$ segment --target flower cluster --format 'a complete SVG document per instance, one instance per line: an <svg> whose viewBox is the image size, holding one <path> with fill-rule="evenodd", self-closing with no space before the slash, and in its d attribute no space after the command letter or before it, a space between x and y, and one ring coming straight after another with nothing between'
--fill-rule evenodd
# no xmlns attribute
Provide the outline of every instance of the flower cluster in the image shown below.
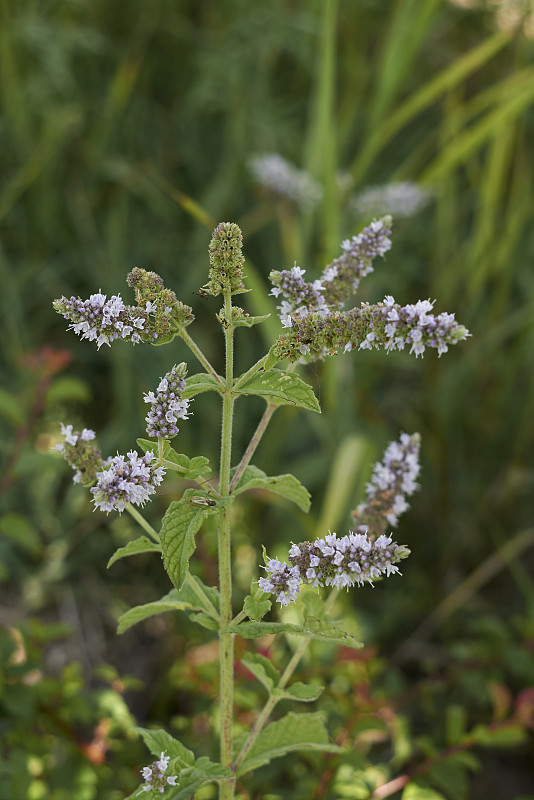
<svg viewBox="0 0 534 800"><path fill-rule="evenodd" d="M109 345L117 339L125 339L137 344L147 334L149 314L150 309L144 309L125 305L120 295L114 295L108 299L106 295L99 292L91 295L88 300L82 300L73 296L69 299L64 296L54 301L54 308L71 322L69 328L82 338L96 342L99 349L103 343Z"/></svg>
<svg viewBox="0 0 534 800"><path fill-rule="evenodd" d="M345 311L334 311L326 318L317 313L312 313L294 323L287 333L281 335L271 350L271 356L280 360L287 357L290 361L297 361L304 355L314 359L336 354L340 350L349 351L355 349L378 349L382 347L387 351L409 349L410 354L423 355L426 347L437 349L439 356L448 351L448 345L453 345L470 335L467 329L456 322L454 314L442 313L436 316L430 313L434 304L428 300L421 301L401 307L390 295L384 301L373 305L363 303L360 307Z"/></svg>
<svg viewBox="0 0 534 800"><path fill-rule="evenodd" d="M177 776L166 776L165 774L168 768L170 757L165 755L163 750L159 759L149 766L142 767L142 775L145 783L141 788L138 793L150 791L156 791L164 793L166 785L176 786Z"/></svg>
<svg viewBox="0 0 534 800"><path fill-rule="evenodd" d="M295 265L291 270L271 271L269 278L273 284L272 295L276 297L282 295L284 299L278 308L283 327L292 327L294 321L305 317L309 314L315 312L326 318L332 309L339 309L352 293L356 293L361 279L373 271L372 261L378 256L384 256L391 246L391 217L386 217L382 219L374 221L359 234L343 242L341 246L344 253L324 269L320 279L310 282L304 281L305 270Z"/></svg>
<svg viewBox="0 0 534 800"><path fill-rule="evenodd" d="M120 514L129 502L135 505L144 505L151 495L155 493L156 487L161 484L164 476L164 469L160 467L154 467L151 462L156 458L150 450L141 456L135 451L130 451L127 455L128 461L124 456L118 455L103 462L103 469L96 474L97 483L91 490L95 507L107 512L117 510Z"/></svg>
<svg viewBox="0 0 534 800"><path fill-rule="evenodd" d="M258 184L271 194L277 197L289 200L307 211L313 210L322 199L322 188L311 176L307 171L300 170L277 153L268 153L252 157L249 162L249 167L252 175Z"/></svg>
<svg viewBox="0 0 534 800"><path fill-rule="evenodd" d="M160 344L171 339L178 330L190 324L194 319L191 308L178 301L173 291L164 288L162 279L155 273L136 268L127 276L128 285L135 288L139 306L127 306L120 295L114 295L107 299L107 294L95 293L85 300L73 296L69 299L64 296L54 301L54 309L72 324L68 327L83 338L96 342L99 349L103 343L109 345L119 339L125 339L135 344L141 341Z"/></svg>
<svg viewBox="0 0 534 800"><path fill-rule="evenodd" d="M381 219L373 221L357 235L341 243L343 253L324 269L321 277L324 287L324 296L326 304L335 308L340 308L348 298L357 291L361 279L373 271L373 260L379 256L383 257L390 249L392 243L390 238L392 221L391 217L387 216Z"/></svg>
<svg viewBox="0 0 534 800"><path fill-rule="evenodd" d="M258 584L263 593L274 593L278 602L283 606L295 601L303 583L316 587L331 586L337 588L360 586L367 582L372 584L374 580L400 572L395 564L410 554L407 547L398 545L385 535L380 536L374 541L365 534L351 531L348 535L338 538L336 533L330 533L326 536L313 542L293 544L289 552L290 565L277 559L269 560L265 568L269 577L259 579Z"/></svg>
<svg viewBox="0 0 534 800"><path fill-rule="evenodd" d="M398 522L398 517L409 508L406 498L414 493L418 487L416 480L420 470L419 458L420 442L420 435L402 433L399 440L391 442L387 447L382 461L375 464L371 480L366 487L366 501L361 503L352 513L353 521L356 529L361 532L370 531L376 535L383 535L388 527L395 527Z"/></svg>
<svg viewBox="0 0 534 800"><path fill-rule="evenodd" d="M242 234L238 225L234 223L220 223L214 230L209 247L210 270L208 283L201 290L201 294L209 294L215 296L230 291L233 295L247 291L243 281L243 273Z"/></svg>
<svg viewBox="0 0 534 800"><path fill-rule="evenodd" d="M136 267L127 276L127 282L130 287L134 288L138 305L151 313L149 321L153 323L153 328L159 343L171 337L175 331L187 327L194 319L191 307L180 302L173 291L165 287L162 279L157 273Z"/></svg>
<svg viewBox="0 0 534 800"><path fill-rule="evenodd" d="M75 471L73 478L73 483L79 483L85 486L91 485L96 479L96 475L102 464L101 451L92 442L96 435L94 431L85 428L80 432L73 430L73 426L61 424L61 432L64 438L64 442L56 445L55 449L61 452L66 461Z"/></svg>
<svg viewBox="0 0 534 800"><path fill-rule="evenodd" d="M357 214L391 214L395 217L404 218L412 216L418 213L427 206L433 194L410 181L402 181L379 186L370 186L351 198L350 206Z"/></svg>
<svg viewBox="0 0 534 800"><path fill-rule="evenodd" d="M274 286L270 294L276 297L282 294L285 298L279 307L281 323L285 327L291 327L293 319L301 319L311 312L316 312L324 316L329 315L329 309L325 302L323 294L323 285L321 280L316 280L312 283L307 282L302 278L306 271L295 265L291 270L271 271L269 277Z"/></svg>
<svg viewBox="0 0 534 800"><path fill-rule="evenodd" d="M182 363L174 367L161 379L156 392L150 391L144 395L144 401L151 404L151 408L146 417L148 436L166 439L174 437L179 431L177 424L178 419L187 419L189 399L182 399L182 393L185 388L185 376L187 372L186 363Z"/></svg>

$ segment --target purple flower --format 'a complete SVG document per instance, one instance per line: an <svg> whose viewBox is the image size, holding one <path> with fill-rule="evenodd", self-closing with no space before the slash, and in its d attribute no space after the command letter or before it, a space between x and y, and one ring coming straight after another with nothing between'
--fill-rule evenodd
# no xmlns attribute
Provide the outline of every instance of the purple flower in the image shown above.
<svg viewBox="0 0 534 800"><path fill-rule="evenodd" d="M374 541L365 534L351 531L348 535L338 538L336 533L330 533L323 538L315 541L293 544L289 552L289 565L276 559L268 560L266 567L268 577L259 579L258 584L264 593L274 593L278 602L283 606L295 601L300 591L301 584L305 583L315 587L331 586L338 588L357 586L400 572L395 564L407 556L410 552L407 547L398 545L389 537L382 535Z"/></svg>
<svg viewBox="0 0 534 800"><path fill-rule="evenodd" d="M357 291L361 279L373 271L373 260L378 256L383 256L391 249L391 217L387 216L381 219L371 222L360 234L344 241L341 246L343 251L342 255L335 259L323 272L321 278L325 303L332 308L339 308L353 294Z"/></svg>
<svg viewBox="0 0 534 800"><path fill-rule="evenodd" d="M366 488L367 499L352 512L354 523L358 531L370 531L374 534L383 534L387 527L396 527L399 516L409 508L406 498L411 495L419 488L416 479L420 470L419 458L420 442L419 434L410 435L403 433L398 441L394 441L389 444L384 454L383 460L374 465L372 477Z"/></svg>
<svg viewBox="0 0 534 800"><path fill-rule="evenodd" d="M179 419L187 419L189 399L182 400L182 393L185 388L185 377L187 370L185 363L174 367L161 379L156 392L149 392L144 395L145 402L151 404L151 408L145 419L147 423L147 434L152 437L170 439L178 433L179 429L176 424Z"/></svg>
<svg viewBox="0 0 534 800"><path fill-rule="evenodd" d="M290 602L294 602L299 594L301 581L298 567L289 567L285 562L281 562L277 559L270 559L265 568L268 574L268 578L260 578L257 583L264 593L276 593L278 602L283 606L287 606Z"/></svg>
<svg viewBox="0 0 534 800"><path fill-rule="evenodd" d="M291 327L294 319L301 319L311 312L316 312L324 316L329 315L329 309L326 305L323 293L323 286L321 280L317 280L312 283L307 282L302 278L306 271L295 265L291 270L272 271L269 277L274 286L270 294L276 297L283 295L284 299L279 307L281 323L285 327Z"/></svg>
<svg viewBox="0 0 534 800"><path fill-rule="evenodd" d="M383 302L372 305L363 302L360 307L345 311L334 311L327 317L312 312L304 318L295 321L290 330L279 338L271 352L280 359L287 358L291 361L300 360L304 347L312 360L335 354L340 350L345 352L355 349L383 349L387 351L409 349L410 354L423 355L426 348L437 349L439 356L448 351L449 346L467 338L470 334L466 328L456 322L454 314L442 313L436 316L431 313L433 302L425 300L402 307L394 301L393 297L387 296Z"/></svg>
<svg viewBox="0 0 534 800"><path fill-rule="evenodd" d="M73 483L79 483L85 486L91 485L95 481L97 472L102 466L101 452L96 445L90 444L96 437L95 431L85 428L80 432L73 430L73 425L65 425L61 422L61 432L64 438L63 443L56 444L54 449L62 453L63 457L75 472L73 479Z"/></svg>
<svg viewBox="0 0 534 800"><path fill-rule="evenodd" d="M141 457L136 451L130 451L126 457L119 455L107 460L103 464L104 469L96 474L97 484L91 490L95 507L107 512L117 510L120 514L129 502L135 505L144 505L151 495L155 493L157 486L161 484L165 470L161 467L154 467L151 462L156 458L150 450Z"/></svg>
<svg viewBox="0 0 534 800"><path fill-rule="evenodd" d="M152 791L156 791L160 793L164 793L166 785L176 786L177 776L166 776L165 774L168 768L170 757L165 755L165 752L162 752L159 759L149 766L143 767L141 771L145 783L140 789L138 793Z"/></svg>
<svg viewBox="0 0 534 800"><path fill-rule="evenodd" d="M54 302L54 308L71 322L69 328L82 338L92 341L96 341L98 349L104 344L110 346L112 342L118 339L126 339L135 344L141 341L143 333L147 333L148 312L140 308L125 305L120 295L114 295L108 300L106 295L99 293L95 293L86 300L82 300L73 296L69 299L62 297Z"/></svg>

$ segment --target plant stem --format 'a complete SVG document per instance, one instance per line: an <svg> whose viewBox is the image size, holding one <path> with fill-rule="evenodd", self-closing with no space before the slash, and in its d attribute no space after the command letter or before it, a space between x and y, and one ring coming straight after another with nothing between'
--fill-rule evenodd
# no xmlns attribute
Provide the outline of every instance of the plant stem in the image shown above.
<svg viewBox="0 0 534 800"><path fill-rule="evenodd" d="M241 388L246 382L246 381L261 369L267 360L269 354L267 354L260 359L246 372L241 375L234 386L234 390Z"/></svg>
<svg viewBox="0 0 534 800"><path fill-rule="evenodd" d="M237 484L245 469L248 465L257 447L274 412L278 406L276 403L268 403L267 407L247 448L238 466L230 484L229 491L231 493ZM235 383L234 390L244 384L244 378L251 373L258 370L263 362L268 358L266 356L259 361ZM296 362L289 365L287 372L293 372L296 368L297 364Z"/></svg>
<svg viewBox="0 0 534 800"><path fill-rule="evenodd" d="M187 332L184 328L179 335L188 346L208 373L214 378L221 387L224 387L224 383L202 351Z"/></svg>
<svg viewBox="0 0 534 800"><path fill-rule="evenodd" d="M275 404L268 403L267 407L261 419L239 464L236 470L229 487L229 493L231 493L239 481L244 471L248 465L253 455L274 412L278 406Z"/></svg>
<svg viewBox="0 0 534 800"><path fill-rule="evenodd" d="M233 666L234 658L234 635L226 630L231 625L232 613L231 535L230 528L230 509L225 509L220 516L218 540L219 574L219 587L221 599L221 611L219 639L220 645L220 758L223 765L230 768L233 760L233 704L234 682ZM234 397L233 392L233 344L232 305L230 292L224 294L225 345L226 365L226 384L223 396L223 402L219 491L224 498L229 492L232 437L232 424ZM220 783L219 800L230 800L234 799L235 780L229 780Z"/></svg>
<svg viewBox="0 0 534 800"><path fill-rule="evenodd" d="M248 737L235 762L234 766L236 770L246 757L261 731L279 699L271 695L259 715ZM308 647L310 642L310 638L303 638L297 647L280 678L280 680L276 688L284 689L289 681ZM339 593L339 589L334 589L327 598L324 609L325 615L331 609Z"/></svg>
<svg viewBox="0 0 534 800"><path fill-rule="evenodd" d="M145 519L131 504L126 504L125 509L136 521L143 529L155 542L160 543L160 539L159 535L156 531Z"/></svg>

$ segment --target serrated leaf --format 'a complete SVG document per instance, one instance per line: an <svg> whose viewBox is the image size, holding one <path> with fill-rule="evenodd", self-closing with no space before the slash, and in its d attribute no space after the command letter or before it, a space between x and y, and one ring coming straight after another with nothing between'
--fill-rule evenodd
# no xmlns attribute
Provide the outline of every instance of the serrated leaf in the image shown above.
<svg viewBox="0 0 534 800"><path fill-rule="evenodd" d="M121 634L134 625L152 616L162 613L172 611L191 611L200 608L200 603L191 591L191 600L186 600L181 597L183 590L179 593L176 589L172 589L167 595L163 596L160 600L134 607L130 609L120 616L118 622L118 633Z"/></svg>
<svg viewBox="0 0 534 800"><path fill-rule="evenodd" d="M168 441L165 441L163 447L163 458L170 463L175 464L181 477L187 480L193 480L202 475L210 472L209 461L206 457L200 456L196 456L191 459L184 454L177 453L172 447ZM157 441L140 438L136 441L144 452L151 451L157 456L159 455L158 445Z"/></svg>
<svg viewBox="0 0 534 800"><path fill-rule="evenodd" d="M270 724L259 735L245 759L237 770L238 777L269 762L274 758L279 757L296 750L308 750L332 752L342 752L344 749L329 743L328 734L324 726L323 716L318 712L307 714L297 714L290 712L281 719Z"/></svg>
<svg viewBox="0 0 534 800"><path fill-rule="evenodd" d="M234 778L233 774L231 770L219 763L215 763L204 756L197 759L193 767L188 768L181 770L178 776L178 783L175 789L166 788L165 796L170 800L189 800L202 785L212 782L219 782L228 778Z"/></svg>
<svg viewBox="0 0 534 800"><path fill-rule="evenodd" d="M279 405L292 405L320 413L320 407L311 387L293 373L273 369L268 372L257 373L236 390L237 394L262 396L267 402Z"/></svg>
<svg viewBox="0 0 534 800"><path fill-rule="evenodd" d="M181 589L187 573L189 560L195 549L195 536L207 516L213 512L213 508L193 505L188 500L188 492L178 501L173 501L169 506L162 521L160 536L163 554L164 566L171 580L177 589Z"/></svg>
<svg viewBox="0 0 534 800"><path fill-rule="evenodd" d="M289 699L304 702L311 702L316 700L322 692L324 687L312 684L306 684L302 682L296 682L293 684L280 691L279 699Z"/></svg>
<svg viewBox="0 0 534 800"><path fill-rule="evenodd" d="M176 765L182 769L192 767L195 762L194 753L184 746L182 743L175 739L163 729L152 730L140 727L135 727L134 730L141 735L150 753L159 758L162 752L173 759L177 759Z"/></svg>
<svg viewBox="0 0 534 800"><path fill-rule="evenodd" d="M271 609L272 605L271 601L265 593L258 591L256 594L247 596L244 601L243 610L250 619L258 621Z"/></svg>
<svg viewBox="0 0 534 800"><path fill-rule="evenodd" d="M234 489L233 494L237 495L253 489L260 489L272 492L293 502L305 512L309 511L311 496L307 489L299 482L297 478L290 474L286 474L270 477L260 469L254 466L248 466L245 470L236 488Z"/></svg>
<svg viewBox="0 0 534 800"><path fill-rule="evenodd" d="M270 693L273 689L278 683L282 674L272 663L269 659L258 653L246 653L241 660L244 665Z"/></svg>
<svg viewBox="0 0 534 800"><path fill-rule="evenodd" d="M229 630L247 639L260 638L266 635L284 633L291 633L303 636L307 636L334 644L359 649L364 645L350 634L342 630L332 623L323 621L309 616L302 626L294 623L244 621L236 625L230 626Z"/></svg>
<svg viewBox="0 0 534 800"><path fill-rule="evenodd" d="M186 386L182 393L182 397L186 399L190 398L200 393L208 391L216 391L220 393L222 388L223 388L212 375L205 373L200 373L188 377L185 381Z"/></svg>
<svg viewBox="0 0 534 800"><path fill-rule="evenodd" d="M270 317L270 313L266 315L254 316L245 315L247 316L241 316L237 318L234 318L233 323L234 327L245 326L249 328L264 321Z"/></svg>
<svg viewBox="0 0 534 800"><path fill-rule="evenodd" d="M149 539L145 536L138 537L138 539L128 542L128 544L116 550L107 563L107 569L118 560L130 556L145 552L161 552L161 545Z"/></svg>

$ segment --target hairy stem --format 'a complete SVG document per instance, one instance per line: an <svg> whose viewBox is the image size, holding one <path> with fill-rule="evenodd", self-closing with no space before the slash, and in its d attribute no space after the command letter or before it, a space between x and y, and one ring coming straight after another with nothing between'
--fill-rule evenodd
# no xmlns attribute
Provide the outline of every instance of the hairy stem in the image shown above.
<svg viewBox="0 0 534 800"><path fill-rule="evenodd" d="M265 725L279 698L270 696L260 713L247 739L236 760L234 765L236 770L246 757L255 741ZM303 638L292 656L280 678L280 680L276 688L280 689L284 689L295 671L310 642L310 638ZM339 589L334 589L327 598L324 610L326 614L332 607L339 593Z"/></svg>
<svg viewBox="0 0 534 800"><path fill-rule="evenodd" d="M220 517L218 537L219 583L221 602L220 630L219 634L220 650L220 752L221 763L230 768L233 760L233 704L234 682L233 664L234 660L234 635L226 630L231 625L232 613L231 535L230 528L230 510L225 508ZM225 293L224 300L226 375L226 382L223 401L219 492L224 498L229 492L232 437L232 424L234 397L233 392L233 345L232 306L230 293ZM219 800L230 800L234 799L235 780L228 780L220 784Z"/></svg>
<svg viewBox="0 0 534 800"><path fill-rule="evenodd" d="M208 373L217 381L221 388L223 388L225 384L202 351L188 333L185 329L180 331L180 336L194 354L206 371Z"/></svg>
<svg viewBox="0 0 534 800"><path fill-rule="evenodd" d="M269 354L266 354L253 365L247 372L243 373L235 383L234 390L241 388L245 384L247 380L259 371L263 366L267 360Z"/></svg>
<svg viewBox="0 0 534 800"><path fill-rule="evenodd" d="M156 531L140 513L130 504L125 505L125 510L130 514L149 536L151 539L159 544L160 543L160 539L159 535Z"/></svg>

